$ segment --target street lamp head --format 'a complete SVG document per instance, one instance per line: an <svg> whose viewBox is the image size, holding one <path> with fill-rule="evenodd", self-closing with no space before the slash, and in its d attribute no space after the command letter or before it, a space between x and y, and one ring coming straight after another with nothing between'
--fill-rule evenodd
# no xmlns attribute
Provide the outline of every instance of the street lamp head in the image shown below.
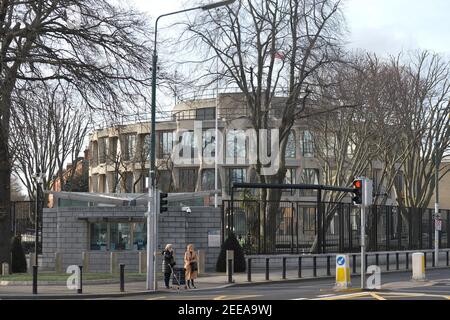
<svg viewBox="0 0 450 320"><path fill-rule="evenodd" d="M206 5L202 6L202 10L209 10L220 7L229 5L235 2L235 0L227 0L223 1Z"/></svg>

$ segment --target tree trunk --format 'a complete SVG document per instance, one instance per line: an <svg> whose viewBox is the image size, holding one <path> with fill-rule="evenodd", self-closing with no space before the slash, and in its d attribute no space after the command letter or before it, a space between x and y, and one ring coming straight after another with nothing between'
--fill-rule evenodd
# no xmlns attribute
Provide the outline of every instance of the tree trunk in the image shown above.
<svg viewBox="0 0 450 320"><path fill-rule="evenodd" d="M10 175L11 171L10 158L9 154L7 129L3 126L8 125L4 119L2 119L3 130L0 130L0 264L4 262L10 263L10 254L11 232L10 210L11 206L10 199ZM5 112L2 112L3 117L5 117ZM10 119L7 115L6 119Z"/></svg>
<svg viewBox="0 0 450 320"><path fill-rule="evenodd" d="M279 216L281 220L280 202L281 196L283 191L279 189L269 189L267 193L268 198L267 209L267 228L266 226L267 233L266 237L267 245L267 249L269 253L276 253L276 237L279 224L277 219Z"/></svg>

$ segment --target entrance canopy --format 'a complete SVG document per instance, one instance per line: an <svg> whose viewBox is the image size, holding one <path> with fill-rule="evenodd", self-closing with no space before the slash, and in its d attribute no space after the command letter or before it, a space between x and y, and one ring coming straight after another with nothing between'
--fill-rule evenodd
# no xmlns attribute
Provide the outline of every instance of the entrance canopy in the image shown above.
<svg viewBox="0 0 450 320"><path fill-rule="evenodd" d="M113 194L78 192L68 192L60 191L44 190L45 193L53 196L55 200L59 199L64 200L80 202L93 203L106 206L128 206L132 205L141 206L146 206L148 203L149 197L148 193L132 193L134 194L126 193ZM170 202L176 202L194 200L205 197L212 196L221 191L213 190L208 191L181 193L169 193L167 199ZM59 203L59 201L55 201L55 203Z"/></svg>

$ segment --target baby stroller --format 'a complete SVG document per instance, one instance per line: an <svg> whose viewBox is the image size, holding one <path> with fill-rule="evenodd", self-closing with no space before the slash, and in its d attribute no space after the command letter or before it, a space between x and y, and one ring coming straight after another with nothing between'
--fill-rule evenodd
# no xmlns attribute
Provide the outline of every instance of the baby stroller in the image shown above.
<svg viewBox="0 0 450 320"><path fill-rule="evenodd" d="M175 284L177 284L177 288L179 291L180 287L180 286L184 286L186 290L185 270L184 268L175 268L170 265L169 265L172 272L173 277L172 278L172 283L175 287Z"/></svg>

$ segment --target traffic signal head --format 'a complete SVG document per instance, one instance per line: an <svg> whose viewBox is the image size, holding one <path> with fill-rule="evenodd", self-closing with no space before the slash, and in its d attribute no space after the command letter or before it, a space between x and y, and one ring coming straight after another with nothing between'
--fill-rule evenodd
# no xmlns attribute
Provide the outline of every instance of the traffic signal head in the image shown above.
<svg viewBox="0 0 450 320"><path fill-rule="evenodd" d="M362 198L363 180L361 179L355 179L352 184L353 186L353 190L354 196L352 199L353 203L356 204L362 204Z"/></svg>
<svg viewBox="0 0 450 320"><path fill-rule="evenodd" d="M166 193L160 192L159 195L160 199L159 200L160 213L167 212L168 210L168 199L167 201L168 194Z"/></svg>

